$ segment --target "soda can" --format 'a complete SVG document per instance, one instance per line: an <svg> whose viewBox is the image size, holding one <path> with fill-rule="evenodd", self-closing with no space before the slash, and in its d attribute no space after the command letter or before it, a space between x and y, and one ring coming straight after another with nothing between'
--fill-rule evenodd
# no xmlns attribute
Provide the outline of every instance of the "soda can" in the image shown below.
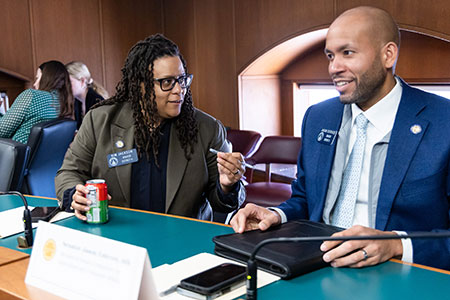
<svg viewBox="0 0 450 300"><path fill-rule="evenodd" d="M90 190L86 196L87 199L91 201L90 210L86 212L87 223L99 224L107 222L109 218L108 213L108 199L107 186L104 179L94 179L92 180L88 180L85 186Z"/></svg>

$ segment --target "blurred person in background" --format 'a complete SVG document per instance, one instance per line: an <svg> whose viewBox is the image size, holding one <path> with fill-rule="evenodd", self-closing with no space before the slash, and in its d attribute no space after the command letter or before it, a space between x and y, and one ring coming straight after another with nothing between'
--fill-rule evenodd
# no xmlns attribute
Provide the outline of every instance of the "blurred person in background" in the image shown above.
<svg viewBox="0 0 450 300"><path fill-rule="evenodd" d="M23 143L27 143L31 128L38 123L58 118L73 118L73 99L69 75L65 67L61 62L52 60L41 64L37 70L36 75L36 79L33 85L34 89L28 89L22 92L15 100L8 111L2 116L0 116L0 138L11 138L16 141Z"/></svg>
<svg viewBox="0 0 450 300"><path fill-rule="evenodd" d="M84 63L77 61L73 61L65 65L69 73L74 101L74 115L77 122L77 128L81 127L82 119L92 106L109 97L107 92L103 86L102 86L92 78L89 70Z"/></svg>

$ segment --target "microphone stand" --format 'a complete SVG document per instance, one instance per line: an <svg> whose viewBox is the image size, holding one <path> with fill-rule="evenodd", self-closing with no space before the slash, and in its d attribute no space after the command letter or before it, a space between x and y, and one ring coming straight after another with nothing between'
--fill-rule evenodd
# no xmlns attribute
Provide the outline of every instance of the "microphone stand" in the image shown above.
<svg viewBox="0 0 450 300"><path fill-rule="evenodd" d="M20 192L14 191L9 191L7 192L0 192L0 195L14 195L18 196L22 199L24 206L25 207L23 216L24 228L24 232L25 238L21 236L17 238L19 245L19 247L24 248L32 247L33 243L33 239L32 222L31 213L28 207L28 204L26 199Z"/></svg>
<svg viewBox="0 0 450 300"><path fill-rule="evenodd" d="M257 268L256 255L259 250L267 244L276 243L306 242L323 241L341 241L343 242L353 240L378 240L401 239L432 238L450 238L450 232L418 232L405 235L387 235L365 236L358 236L336 237L326 236L304 237L288 237L272 238L261 241L255 246L251 254L247 263L247 289L246 300L257 300Z"/></svg>

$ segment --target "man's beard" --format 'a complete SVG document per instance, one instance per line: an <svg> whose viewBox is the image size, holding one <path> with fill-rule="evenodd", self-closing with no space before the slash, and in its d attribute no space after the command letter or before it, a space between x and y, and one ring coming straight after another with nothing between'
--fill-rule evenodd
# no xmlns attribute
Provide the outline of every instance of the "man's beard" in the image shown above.
<svg viewBox="0 0 450 300"><path fill-rule="evenodd" d="M382 66L379 59L376 59L370 68L362 75L356 83L356 88L353 93L347 96L340 95L340 101L345 104L357 103L364 103L372 99L379 92L382 87L387 75L387 72Z"/></svg>

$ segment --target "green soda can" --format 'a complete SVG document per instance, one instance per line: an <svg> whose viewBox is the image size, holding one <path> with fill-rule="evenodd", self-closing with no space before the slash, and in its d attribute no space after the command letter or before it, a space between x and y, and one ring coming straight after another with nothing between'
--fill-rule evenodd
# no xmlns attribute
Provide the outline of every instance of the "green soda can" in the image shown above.
<svg viewBox="0 0 450 300"><path fill-rule="evenodd" d="M109 218L108 213L108 200L107 187L104 179L94 179L92 180L88 180L85 186L90 190L86 196L87 199L91 201L90 210L86 212L87 223L99 224L107 222Z"/></svg>

